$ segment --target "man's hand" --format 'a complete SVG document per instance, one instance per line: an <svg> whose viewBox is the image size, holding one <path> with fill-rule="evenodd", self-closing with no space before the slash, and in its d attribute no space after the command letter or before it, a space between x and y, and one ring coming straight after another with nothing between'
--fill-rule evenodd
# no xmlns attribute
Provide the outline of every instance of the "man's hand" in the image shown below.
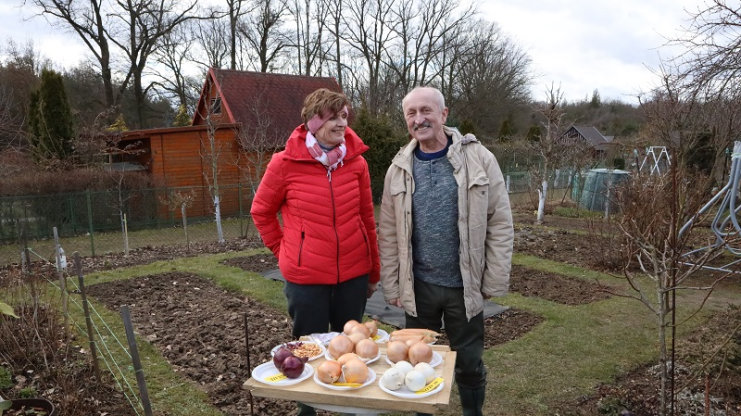
<svg viewBox="0 0 741 416"><path fill-rule="evenodd" d="M367 298L370 298L376 290L377 288L378 283L368 283L367 292Z"/></svg>
<svg viewBox="0 0 741 416"><path fill-rule="evenodd" d="M400 308L402 308L402 304L400 298L394 298L396 299L392 299L387 302L388 304L396 306Z"/></svg>

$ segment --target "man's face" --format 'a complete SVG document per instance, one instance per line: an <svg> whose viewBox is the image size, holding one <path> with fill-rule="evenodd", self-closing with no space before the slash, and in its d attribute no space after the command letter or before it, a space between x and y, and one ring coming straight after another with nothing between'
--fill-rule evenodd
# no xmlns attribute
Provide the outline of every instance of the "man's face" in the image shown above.
<svg viewBox="0 0 741 416"><path fill-rule="evenodd" d="M443 126L446 120L448 113L448 108L441 108L433 91L427 90L416 90L411 93L405 101L403 110L408 130L411 136L419 141L421 145L430 144L437 140L446 145L447 139L443 130Z"/></svg>

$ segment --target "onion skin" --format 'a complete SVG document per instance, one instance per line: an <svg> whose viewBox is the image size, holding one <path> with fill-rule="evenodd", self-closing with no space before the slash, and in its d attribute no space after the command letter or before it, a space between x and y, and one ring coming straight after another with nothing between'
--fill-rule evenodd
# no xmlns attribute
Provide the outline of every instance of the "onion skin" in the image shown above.
<svg viewBox="0 0 741 416"><path fill-rule="evenodd" d="M340 334L330 340L328 347L329 354L334 358L338 358L344 354L353 351L354 347L354 343L345 334Z"/></svg>
<svg viewBox="0 0 741 416"><path fill-rule="evenodd" d="M372 338L376 336L378 331L378 324L377 320L370 320L372 321L367 321L363 323L369 330L370 331L370 335L368 335Z"/></svg>
<svg viewBox="0 0 741 416"><path fill-rule="evenodd" d="M359 332L351 332L347 337L355 344L364 339L368 339L363 333Z"/></svg>
<svg viewBox="0 0 741 416"><path fill-rule="evenodd" d="M340 365L344 365L345 363L351 359L359 359L360 357L356 354L352 352L348 353L346 353L341 356L336 360Z"/></svg>
<svg viewBox="0 0 741 416"><path fill-rule="evenodd" d="M287 377L293 379L298 378L303 372L305 366L304 361L297 357L292 355L283 360L281 372Z"/></svg>
<svg viewBox="0 0 741 416"><path fill-rule="evenodd" d="M358 324L354 326L351 329L349 334L351 335L354 333L358 333L362 334L364 338L369 338L370 336L370 329L366 326L362 324Z"/></svg>
<svg viewBox="0 0 741 416"><path fill-rule="evenodd" d="M355 344L355 353L362 359L371 359L377 356L379 351L378 344L374 341L368 338L362 340Z"/></svg>
<svg viewBox="0 0 741 416"><path fill-rule="evenodd" d="M431 347L427 343L420 341L410 346L408 352L409 361L413 366L420 362L425 362L430 363L432 360L433 352Z"/></svg>
<svg viewBox="0 0 741 416"><path fill-rule="evenodd" d="M316 369L317 377L320 381L327 384L331 384L335 382L339 379L342 374L342 366L336 361L328 360L321 363Z"/></svg>
<svg viewBox="0 0 741 416"><path fill-rule="evenodd" d="M389 360L394 363L405 360L407 360L408 348L404 342L400 341L392 341L387 343L386 353Z"/></svg>
<svg viewBox="0 0 741 416"><path fill-rule="evenodd" d="M350 320L346 322L343 327L343 333L347 335L348 334L350 333L353 327L359 324L359 322L355 320Z"/></svg>
<svg viewBox="0 0 741 416"><path fill-rule="evenodd" d="M278 370L282 372L283 361L290 356L294 356L292 352L289 348L285 346L280 346L275 352L273 356L273 363Z"/></svg>
<svg viewBox="0 0 741 416"><path fill-rule="evenodd" d="M342 366L342 372L345 382L350 383L358 383L363 384L368 378L369 370L366 364L361 360L352 358Z"/></svg>

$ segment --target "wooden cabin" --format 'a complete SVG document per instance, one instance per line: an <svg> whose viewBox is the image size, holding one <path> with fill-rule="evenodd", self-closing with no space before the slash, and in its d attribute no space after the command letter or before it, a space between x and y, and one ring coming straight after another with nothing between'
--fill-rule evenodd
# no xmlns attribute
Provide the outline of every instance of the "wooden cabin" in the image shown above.
<svg viewBox="0 0 741 416"><path fill-rule="evenodd" d="M158 187L181 188L185 191L198 187L188 212L188 216L207 216L213 212L209 188L216 177L220 190L222 216L238 215L242 199L242 212L248 211L251 196L272 153L282 149L290 133L302 122L300 114L305 96L319 88L342 92L335 78L302 76L216 69L212 68L208 71L191 126L137 130L124 132L119 147L127 147L136 150L118 154L115 161L129 169L146 171ZM158 208L158 215L169 216L171 212L165 204Z"/></svg>

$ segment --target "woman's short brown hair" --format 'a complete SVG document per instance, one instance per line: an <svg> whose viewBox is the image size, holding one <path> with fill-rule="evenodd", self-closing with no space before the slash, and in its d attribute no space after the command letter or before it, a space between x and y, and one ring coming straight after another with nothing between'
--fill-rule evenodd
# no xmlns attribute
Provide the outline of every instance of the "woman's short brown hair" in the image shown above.
<svg viewBox="0 0 741 416"><path fill-rule="evenodd" d="M346 95L325 88L321 88L309 94L304 100L303 107L301 111L301 116L305 124L317 113L321 118L328 112L335 114L341 111L344 107L349 105L349 100Z"/></svg>

